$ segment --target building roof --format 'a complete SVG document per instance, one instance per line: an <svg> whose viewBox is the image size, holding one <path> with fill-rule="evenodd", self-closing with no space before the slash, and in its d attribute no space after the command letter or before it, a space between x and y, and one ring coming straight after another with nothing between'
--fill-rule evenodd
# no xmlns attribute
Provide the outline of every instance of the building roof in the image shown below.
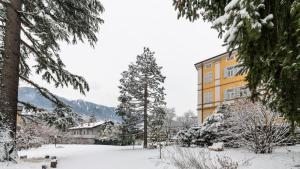
<svg viewBox="0 0 300 169"><path fill-rule="evenodd" d="M69 128L69 130L80 129L88 129L96 127L104 124L108 122L114 123L110 121L97 121L99 122L89 123L85 123L81 125L74 127Z"/></svg>
<svg viewBox="0 0 300 169"><path fill-rule="evenodd" d="M217 59L221 57L225 54L229 53L227 50L226 52L219 54L215 56L209 58L201 61L195 64L194 66L197 68L197 66L203 64L204 62L212 60ZM232 51L233 52L237 51L236 50L236 49Z"/></svg>

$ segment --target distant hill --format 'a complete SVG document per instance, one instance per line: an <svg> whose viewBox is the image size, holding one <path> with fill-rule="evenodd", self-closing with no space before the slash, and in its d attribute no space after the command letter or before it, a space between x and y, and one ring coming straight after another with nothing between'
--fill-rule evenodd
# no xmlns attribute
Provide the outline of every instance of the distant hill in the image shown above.
<svg viewBox="0 0 300 169"><path fill-rule="evenodd" d="M109 107L101 105L99 105L94 103L81 100L69 100L65 98L58 96L63 102L71 106L74 112L76 112L83 116L83 117L87 116L87 117L93 114L95 114L96 118L99 120L111 120L120 121L120 117L116 115L114 107ZM19 100L30 103L41 108L48 110L48 111L52 111L53 109L52 103L41 95L39 93L36 89L27 87L23 87L19 88L19 97L18 95Z"/></svg>

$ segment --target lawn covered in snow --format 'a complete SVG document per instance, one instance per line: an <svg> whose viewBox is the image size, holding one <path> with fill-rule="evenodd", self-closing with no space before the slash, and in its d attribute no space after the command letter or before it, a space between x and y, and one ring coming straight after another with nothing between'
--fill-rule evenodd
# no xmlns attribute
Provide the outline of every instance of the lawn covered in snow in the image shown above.
<svg viewBox="0 0 300 169"><path fill-rule="evenodd" d="M175 169L169 163L167 155L173 153L174 149L170 147L164 149L163 160L159 160L159 150L149 150L143 149L138 145L134 151L131 146L122 147L114 146L92 145L58 145L56 149L53 145L45 145L40 148L23 151L19 151L19 155L26 155L30 158L42 158L46 155L57 156L58 160L58 169ZM300 165L300 145L295 146L277 148L273 154L255 154L243 149L227 149L222 152L211 152L211 157L220 156L227 156L240 163L240 168L247 169L289 169L293 168L297 169L296 165ZM22 161L18 164L6 164L0 163L0 169L41 169L42 164L45 163L38 159L27 162ZM197 151L201 150L201 148L189 148L190 150ZM242 164L246 161L249 161L245 164Z"/></svg>

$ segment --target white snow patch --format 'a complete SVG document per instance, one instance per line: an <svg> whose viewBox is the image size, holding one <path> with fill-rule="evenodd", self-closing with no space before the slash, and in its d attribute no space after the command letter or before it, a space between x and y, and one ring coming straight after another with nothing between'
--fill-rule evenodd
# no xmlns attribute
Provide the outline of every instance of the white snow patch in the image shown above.
<svg viewBox="0 0 300 169"><path fill-rule="evenodd" d="M39 148L25 151L20 151L18 155L26 155L30 158L42 158L46 155L57 156L58 160L58 169L137 169L176 169L168 163L168 157L166 156L173 148L171 147L163 148L163 160L159 160L159 149L154 149L150 150L144 149L140 146L136 146L134 151L131 146L122 147L116 146L90 145L59 145L56 149L54 145L46 145ZM246 161L249 161L247 165L240 166L241 169L284 169L291 168L296 169L295 165L300 165L300 145L285 147L281 147L277 149L271 154L255 154L244 149L233 149L227 148L221 152L210 151L212 158L226 156L241 164ZM18 164L14 164L0 163L0 169L41 169L42 164L50 164L43 162L21 162ZM203 148L196 147L198 148L189 148L190 150L195 151L203 150Z"/></svg>

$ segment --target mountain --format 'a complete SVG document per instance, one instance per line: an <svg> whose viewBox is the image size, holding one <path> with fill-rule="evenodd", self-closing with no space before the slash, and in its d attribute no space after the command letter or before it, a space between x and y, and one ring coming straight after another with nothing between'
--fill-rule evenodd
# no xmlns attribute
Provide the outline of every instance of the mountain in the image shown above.
<svg viewBox="0 0 300 169"><path fill-rule="evenodd" d="M109 120L120 121L120 117L116 115L114 107L109 107L101 105L96 104L94 103L81 100L69 100L65 98L58 96L63 102L71 106L73 110L73 111L78 113L84 117L88 117L91 115L95 114L96 118L99 120ZM20 88L19 89L19 93L18 97L20 101L27 102L28 102L38 107L45 109L49 111L53 110L53 106L52 103L41 95L39 93L36 89L27 87L22 87Z"/></svg>

